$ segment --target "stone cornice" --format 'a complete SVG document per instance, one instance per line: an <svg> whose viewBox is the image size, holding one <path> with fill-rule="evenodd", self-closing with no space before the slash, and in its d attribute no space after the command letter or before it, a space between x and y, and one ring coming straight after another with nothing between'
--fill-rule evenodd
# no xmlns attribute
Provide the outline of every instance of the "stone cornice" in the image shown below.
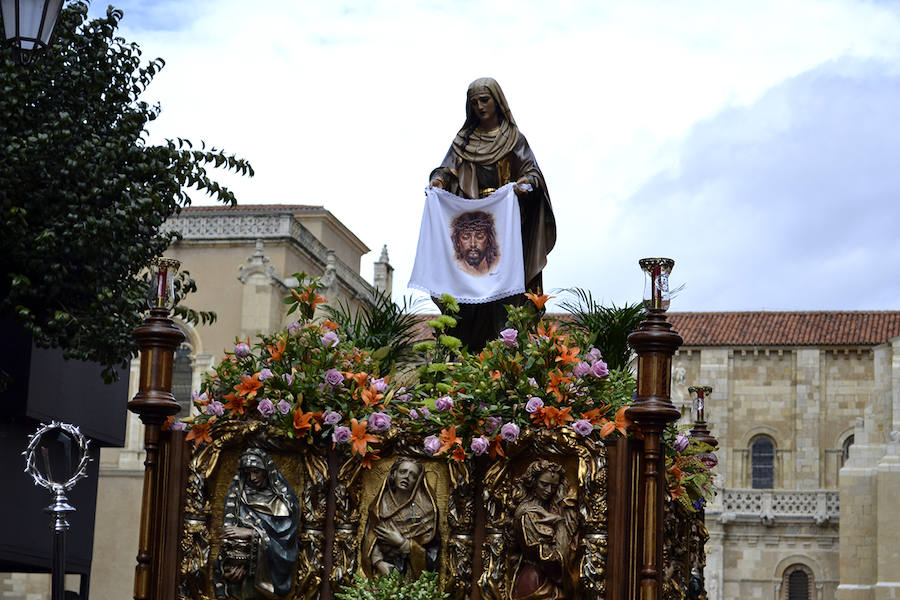
<svg viewBox="0 0 900 600"><path fill-rule="evenodd" d="M224 214L211 212L203 214L184 214L170 219L161 227L164 232L178 231L185 242L198 241L238 241L253 242L257 240L272 240L287 241L293 244L324 270L329 264L333 264L336 279L355 296L370 303L374 296L374 288L356 272L339 259L291 214L283 212L262 214ZM332 254L330 262L328 254Z"/></svg>

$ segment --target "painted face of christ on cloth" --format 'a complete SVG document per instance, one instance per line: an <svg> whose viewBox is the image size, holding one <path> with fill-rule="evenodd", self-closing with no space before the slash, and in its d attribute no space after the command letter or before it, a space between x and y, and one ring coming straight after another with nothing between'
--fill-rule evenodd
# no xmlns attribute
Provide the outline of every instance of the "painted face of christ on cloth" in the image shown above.
<svg viewBox="0 0 900 600"><path fill-rule="evenodd" d="M472 275L481 276L490 272L497 263L500 257L500 253L494 221L494 217L486 211L469 211L460 214L453 218L451 225L451 238L454 248L456 261L460 269Z"/></svg>

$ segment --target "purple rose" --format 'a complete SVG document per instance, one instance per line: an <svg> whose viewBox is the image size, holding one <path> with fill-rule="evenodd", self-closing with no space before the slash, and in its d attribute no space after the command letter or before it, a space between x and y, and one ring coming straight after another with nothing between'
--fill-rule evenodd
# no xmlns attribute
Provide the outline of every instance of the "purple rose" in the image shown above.
<svg viewBox="0 0 900 600"><path fill-rule="evenodd" d="M440 412L444 412L448 411L453 408L454 403L452 399L448 396L444 396L435 400L435 409Z"/></svg>
<svg viewBox="0 0 900 600"><path fill-rule="evenodd" d="M339 343L339 338L333 331L329 331L321 337L321 342L323 346L328 347L333 347Z"/></svg>
<svg viewBox="0 0 900 600"><path fill-rule="evenodd" d="M337 444L342 444L348 442L351 438L351 432L349 428L345 426L336 426L332 434L332 441Z"/></svg>
<svg viewBox="0 0 900 600"><path fill-rule="evenodd" d="M585 419L576 420L572 425L573 430L580 435L585 437L589 435L593 432L593 426L590 421Z"/></svg>
<svg viewBox="0 0 900 600"><path fill-rule="evenodd" d="M505 344L509 347L514 347L517 345L517 341L518 331L512 328L508 328L500 331L500 337Z"/></svg>
<svg viewBox="0 0 900 600"><path fill-rule="evenodd" d="M287 330L289 334L293 337L297 337L301 330L301 325L298 321L294 321L287 326Z"/></svg>
<svg viewBox="0 0 900 600"><path fill-rule="evenodd" d="M518 438L520 431L519 427L513 423L505 423L501 428L501 435L504 440L508 442L514 442Z"/></svg>
<svg viewBox="0 0 900 600"><path fill-rule="evenodd" d="M543 408L544 404L542 399L537 397L531 397L526 404L525 410L529 413L534 413Z"/></svg>
<svg viewBox="0 0 900 600"><path fill-rule="evenodd" d="M277 406L278 411L283 415L287 414L291 411L292 407L291 403L284 400L280 400Z"/></svg>
<svg viewBox="0 0 900 600"><path fill-rule="evenodd" d="M422 406L419 410L420 415L424 418L426 418L430 416L431 415L430 410L426 407Z"/></svg>
<svg viewBox="0 0 900 600"><path fill-rule="evenodd" d="M718 460L716 455L712 452L706 452L695 455L705 465L707 469L712 469L718 464Z"/></svg>
<svg viewBox="0 0 900 600"><path fill-rule="evenodd" d="M528 377L528 381L532 388L537 388L539 387L537 381L532 377Z"/></svg>
<svg viewBox="0 0 900 600"><path fill-rule="evenodd" d="M483 436L479 436L472 439L470 447L474 455L478 456L483 455L487 451L489 443L487 439Z"/></svg>
<svg viewBox="0 0 900 600"><path fill-rule="evenodd" d="M596 348L593 348L589 351L588 356L589 362L592 364L598 361L602 360L602 355L600 350Z"/></svg>
<svg viewBox="0 0 900 600"><path fill-rule="evenodd" d="M430 455L436 454L440 449L441 444L437 436L431 435L425 438L423 446L426 453Z"/></svg>
<svg viewBox="0 0 900 600"><path fill-rule="evenodd" d="M580 361L575 366L573 369L573 373L575 376L580 378L585 376L590 372L591 366L588 362Z"/></svg>
<svg viewBox="0 0 900 600"><path fill-rule="evenodd" d="M323 420L326 425L335 425L341 421L342 417L341 413L334 411L327 411L324 415Z"/></svg>
<svg viewBox="0 0 900 600"><path fill-rule="evenodd" d="M281 376L283 381L289 386L292 385L293 379L293 375L290 373L286 373Z"/></svg>
<svg viewBox="0 0 900 600"><path fill-rule="evenodd" d="M272 401L267 398L265 398L258 403L257 409L263 416L267 418L275 412L275 407Z"/></svg>
<svg viewBox="0 0 900 600"><path fill-rule="evenodd" d="M368 430L375 432L382 432L390 429L391 423L391 417L385 413L379 412L375 412L369 415L368 424Z"/></svg>
<svg viewBox="0 0 900 600"><path fill-rule="evenodd" d="M215 400L206 405L205 411L209 415L222 416L224 412L224 407L222 403Z"/></svg>
<svg viewBox="0 0 900 600"><path fill-rule="evenodd" d="M270 378L274 375L272 371L271 370L267 368L263 368L259 373L259 381L264 381Z"/></svg>
<svg viewBox="0 0 900 600"><path fill-rule="evenodd" d="M243 342L238 342L234 347L234 354L239 358L243 358L247 357L250 353L250 348L248 344Z"/></svg>
<svg viewBox="0 0 900 600"><path fill-rule="evenodd" d="M324 375L326 383L332 387L336 387L341 385L344 381L344 377L342 373L335 369L329 369Z"/></svg>
<svg viewBox="0 0 900 600"><path fill-rule="evenodd" d="M407 393L396 395L395 398L398 402L407 402L411 401L412 397L412 395Z"/></svg>
<svg viewBox="0 0 900 600"><path fill-rule="evenodd" d="M372 380L372 384L376 389L377 393L384 393L388 387L383 378L382 378Z"/></svg>
<svg viewBox="0 0 900 600"><path fill-rule="evenodd" d="M608 376L609 372L606 363L601 360L599 360L591 365L590 372L594 377L600 378Z"/></svg>
<svg viewBox="0 0 900 600"><path fill-rule="evenodd" d="M410 419L415 420L419 419L419 414L417 410L416 409L412 409L409 411L409 415L408 415Z"/></svg>
<svg viewBox="0 0 900 600"><path fill-rule="evenodd" d="M494 416L491 416L486 419L485 429L487 434L490 435L494 433L503 423L502 418Z"/></svg>
<svg viewBox="0 0 900 600"><path fill-rule="evenodd" d="M196 392L192 392L192 399L194 403L204 404L204 405L208 403L208 397L206 392L199 394Z"/></svg>
<svg viewBox="0 0 900 600"><path fill-rule="evenodd" d="M686 449L689 444L689 438L683 434L679 433L676 437L674 444L674 448L678 453L682 452Z"/></svg>
<svg viewBox="0 0 900 600"><path fill-rule="evenodd" d="M176 419L170 426L169 429L173 431L186 431L186 424L181 421Z"/></svg>

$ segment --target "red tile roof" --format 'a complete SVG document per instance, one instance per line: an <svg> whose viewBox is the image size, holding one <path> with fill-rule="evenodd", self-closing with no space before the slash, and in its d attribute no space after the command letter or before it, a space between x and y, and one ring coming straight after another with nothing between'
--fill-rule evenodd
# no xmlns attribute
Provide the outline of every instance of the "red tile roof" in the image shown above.
<svg viewBox="0 0 900 600"><path fill-rule="evenodd" d="M900 335L900 311L812 311L780 312L755 311L749 312L675 312L667 314L668 319L683 338L685 346L823 346L876 345Z"/></svg>

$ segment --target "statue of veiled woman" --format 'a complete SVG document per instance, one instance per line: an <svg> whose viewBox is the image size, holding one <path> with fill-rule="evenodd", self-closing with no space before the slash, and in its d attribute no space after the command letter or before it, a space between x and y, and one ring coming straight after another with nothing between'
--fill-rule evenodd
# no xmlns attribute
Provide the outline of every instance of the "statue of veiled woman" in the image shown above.
<svg viewBox="0 0 900 600"><path fill-rule="evenodd" d="M522 238L526 288L533 291L543 287L541 274L556 240L556 225L544 177L526 140L517 127L504 94L498 83L493 78L480 78L471 83L467 91L466 119L440 166L431 173L429 185L442 188L463 198L474 199L486 197L507 183L516 182L515 191L519 201L522 220ZM521 302L521 297L511 297L490 303L461 305L460 322L454 333L474 351L480 350L487 341L496 337L506 321L505 305Z"/></svg>
<svg viewBox="0 0 900 600"><path fill-rule="evenodd" d="M368 519L363 539L361 565L367 576L383 575L395 570L403 574L407 579L414 580L425 570L436 571L440 546L438 523L438 511L434 493L426 480L424 466L418 461L407 458L399 458L394 464L368 509Z"/></svg>
<svg viewBox="0 0 900 600"><path fill-rule="evenodd" d="M216 598L240 600L285 598L291 592L298 552L299 505L296 496L268 454L261 449L251 448L242 453L239 460L239 468L226 494L221 548L214 570L214 589Z"/></svg>
<svg viewBox="0 0 900 600"><path fill-rule="evenodd" d="M512 497L514 512L509 532L510 546L511 600L560 600L574 597L575 567L578 521L576 501L569 489L563 468L560 464L545 460L536 460L529 465L517 485Z"/></svg>

